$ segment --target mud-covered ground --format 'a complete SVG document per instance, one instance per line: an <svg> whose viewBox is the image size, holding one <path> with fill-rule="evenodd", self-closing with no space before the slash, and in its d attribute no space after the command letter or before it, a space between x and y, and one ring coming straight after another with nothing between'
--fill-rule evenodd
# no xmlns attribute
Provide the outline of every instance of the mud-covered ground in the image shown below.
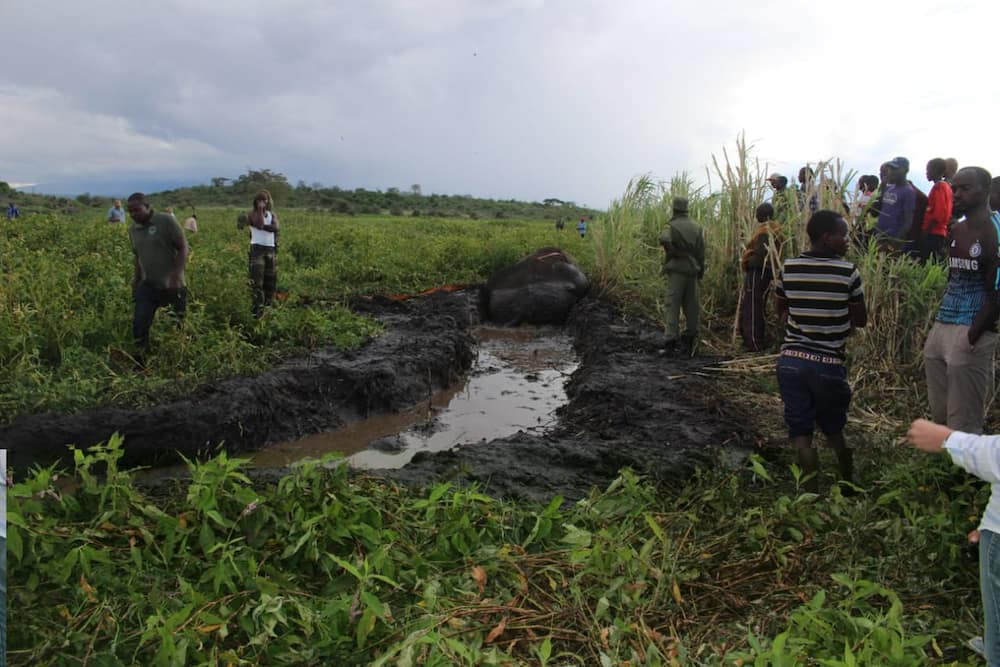
<svg viewBox="0 0 1000 667"><path fill-rule="evenodd" d="M247 451L314 432L332 430L362 416L403 409L428 398L433 391L453 383L472 363L475 343L468 331L478 320L475 291L435 294L402 302L379 299L357 301L354 308L379 318L386 326L385 333L352 353L321 349L253 378L232 378L205 388L184 399L147 409L103 408L76 415L43 414L22 418L0 429L0 443L9 450L9 465L18 471L65 456L67 443L88 445L105 440L115 431L125 435L127 465L176 463L179 451L188 456L208 453L221 441L230 452ZM662 356L663 333L648 321L621 318L609 304L588 297L575 306L566 325L582 362L567 386L568 404L559 410L557 425L543 434L520 433L498 440L460 446L447 452L420 453L404 468L367 472L408 484L425 485L441 479L475 483L494 495L545 501L559 493L569 500L585 496L592 486L605 486L625 465L664 483L684 482L698 466L713 464L749 447L750 437L712 389L715 379L700 372L713 358L673 359ZM272 478L282 471L257 471L259 477Z"/></svg>
<svg viewBox="0 0 1000 667"><path fill-rule="evenodd" d="M626 465L664 484L683 483L697 467L735 460L748 451L752 441L734 417L729 417L712 386L718 380L699 372L716 358L678 359L663 357L664 333L649 322L635 319L624 320L607 303L587 298L576 305L566 325L582 362L566 386L569 403L558 411L558 424L544 435L522 433L489 442L464 445L439 454L419 453L404 468L373 472L408 484L424 484L437 478L477 483L491 494L546 502L556 493L569 500L584 497L593 486L605 487Z"/></svg>

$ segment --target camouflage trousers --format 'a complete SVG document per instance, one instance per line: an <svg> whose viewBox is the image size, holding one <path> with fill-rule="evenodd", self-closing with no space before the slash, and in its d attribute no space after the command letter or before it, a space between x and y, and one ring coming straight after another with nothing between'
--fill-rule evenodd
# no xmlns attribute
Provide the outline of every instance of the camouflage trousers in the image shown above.
<svg viewBox="0 0 1000 667"><path fill-rule="evenodd" d="M272 305L276 289L276 249L273 247L257 245L251 245L249 253L249 277L252 294L253 312L259 316L264 306Z"/></svg>
<svg viewBox="0 0 1000 667"><path fill-rule="evenodd" d="M698 335L700 316L699 291L699 281L696 275L688 275L676 272L668 272L664 320L665 318L665 335L668 342L679 340L680 334L680 317L682 310L686 320L685 335L693 339Z"/></svg>

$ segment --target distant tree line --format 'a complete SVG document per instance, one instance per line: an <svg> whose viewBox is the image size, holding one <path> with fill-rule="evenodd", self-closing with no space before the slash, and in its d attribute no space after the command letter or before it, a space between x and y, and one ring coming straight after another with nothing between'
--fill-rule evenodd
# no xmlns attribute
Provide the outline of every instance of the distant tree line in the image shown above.
<svg viewBox="0 0 1000 667"><path fill-rule="evenodd" d="M251 169L237 178L215 177L208 184L155 193L153 203L185 207L210 206L248 206L253 194L262 188L269 190L278 206L286 208L302 208L348 215L369 214L422 217L467 217L475 219L520 218L565 219L594 215L597 211L555 198L549 198L541 202L487 199L464 195L423 194L421 184L411 184L408 189L389 187L384 190L345 189L316 182L309 184L301 180L293 186L284 175L267 169Z"/></svg>
<svg viewBox="0 0 1000 667"><path fill-rule="evenodd" d="M270 191L278 207L299 208L349 215L369 214L418 217L463 217L475 219L493 219L514 218L575 220L582 216L595 215L598 211L553 197L540 202L486 199L465 195L423 194L421 184L412 184L405 190L391 186L384 190L348 189L301 181L292 186L285 175L268 169L250 169L237 178L215 177L207 184L147 194L156 209L172 206L179 213L187 213L191 208L217 206L249 207L254 194L262 188ZM0 196L15 197L24 212L55 211L72 214L81 213L86 209L109 208L114 198L85 193L72 198L32 194L12 190L0 181ZM118 198L124 199L129 193L122 193Z"/></svg>

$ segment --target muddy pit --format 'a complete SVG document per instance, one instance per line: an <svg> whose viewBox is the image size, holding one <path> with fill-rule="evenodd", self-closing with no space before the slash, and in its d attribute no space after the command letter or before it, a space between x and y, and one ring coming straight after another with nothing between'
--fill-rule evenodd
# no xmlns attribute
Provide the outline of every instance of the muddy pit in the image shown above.
<svg viewBox="0 0 1000 667"><path fill-rule="evenodd" d="M557 493L572 501L610 482L625 465L663 483L683 483L697 468L748 450L750 438L715 395L712 379L699 371L717 358L673 359L662 357L663 333L647 321L621 318L610 305L590 297L577 304L563 328L500 329L480 325L475 291L434 294L401 302L378 298L357 300L353 308L381 319L387 331L353 352L320 349L253 378L230 378L176 401L146 409L103 408L76 415L46 414L24 417L0 428L0 442L8 449L10 467L21 473L31 464L65 459L66 443L87 445L105 440L116 430L126 437L124 465L157 466L161 479L179 463L178 452L190 457L210 455L220 441L232 453L253 452L254 478L272 479L301 457L342 450L353 467L402 483L423 486L444 478L459 483L474 482L491 494L546 502Z"/></svg>
<svg viewBox="0 0 1000 667"><path fill-rule="evenodd" d="M419 452L441 452L460 444L491 441L523 430L543 432L556 423L555 410L566 402L565 383L578 364L570 338L556 326L508 328L480 325L470 329L475 345L475 357L471 368L458 382L434 394L426 401L400 412L373 416L350 423L338 430L308 435L302 438L269 446L250 455L251 467L274 468L292 465L303 458L339 452L352 467L360 469L398 468L404 466Z"/></svg>

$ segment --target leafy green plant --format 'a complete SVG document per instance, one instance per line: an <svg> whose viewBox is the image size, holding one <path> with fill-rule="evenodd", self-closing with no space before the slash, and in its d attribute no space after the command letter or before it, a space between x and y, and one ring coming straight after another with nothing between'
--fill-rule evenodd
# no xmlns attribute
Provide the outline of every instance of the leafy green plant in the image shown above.
<svg viewBox="0 0 1000 667"><path fill-rule="evenodd" d="M833 581L846 589L844 596L833 605L827 604L828 593L821 589L809 601L795 609L790 615L788 628L769 641L750 634L748 641L752 649L749 653L736 652L726 657L761 666L786 666L819 664L831 667L854 667L858 665L915 666L928 664L928 651L932 638L928 635L909 636L903 623L903 606L898 596L890 589L866 580L855 581L843 575L833 574Z"/></svg>

